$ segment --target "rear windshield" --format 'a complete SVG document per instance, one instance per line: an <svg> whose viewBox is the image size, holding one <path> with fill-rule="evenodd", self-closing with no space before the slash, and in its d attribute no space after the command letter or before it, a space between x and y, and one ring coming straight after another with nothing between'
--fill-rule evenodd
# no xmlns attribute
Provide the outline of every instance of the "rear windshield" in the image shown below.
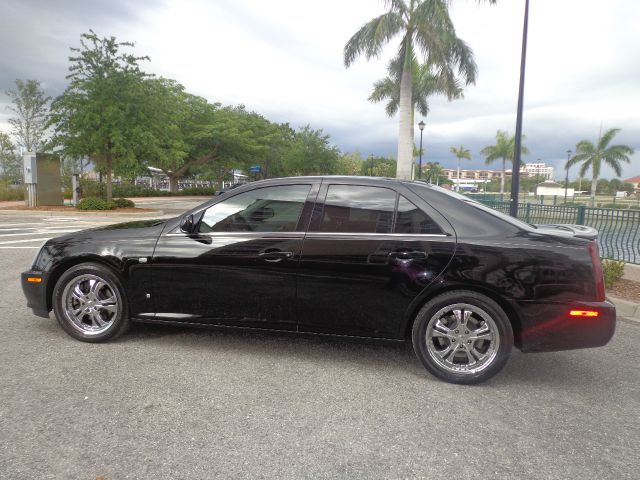
<svg viewBox="0 0 640 480"><path fill-rule="evenodd" d="M490 214L519 228L530 229L537 229L536 225L529 224L511 216L489 207L466 196L435 185L420 183L416 182L412 182L412 186L416 186L422 188L428 188L457 199L466 203L466 204Z"/></svg>

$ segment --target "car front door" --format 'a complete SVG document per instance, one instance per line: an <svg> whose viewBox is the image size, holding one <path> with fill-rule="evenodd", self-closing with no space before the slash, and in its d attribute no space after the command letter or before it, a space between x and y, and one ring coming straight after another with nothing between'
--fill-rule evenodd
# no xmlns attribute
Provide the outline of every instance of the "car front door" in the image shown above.
<svg viewBox="0 0 640 480"><path fill-rule="evenodd" d="M296 274L303 238L318 187L311 181L307 183L268 186L239 193L217 203L194 216L199 219L194 233L184 233L177 227L162 234L155 249L152 267L153 289L156 320L289 329L296 330L295 306Z"/></svg>
<svg viewBox="0 0 640 480"><path fill-rule="evenodd" d="M305 238L299 272L297 304L300 330L304 331L390 338L398 338L408 308L416 297L442 272L455 251L455 237L443 217L424 204L420 209L416 204L421 200L408 190L402 192L376 185L337 183L322 183L309 230Z"/></svg>

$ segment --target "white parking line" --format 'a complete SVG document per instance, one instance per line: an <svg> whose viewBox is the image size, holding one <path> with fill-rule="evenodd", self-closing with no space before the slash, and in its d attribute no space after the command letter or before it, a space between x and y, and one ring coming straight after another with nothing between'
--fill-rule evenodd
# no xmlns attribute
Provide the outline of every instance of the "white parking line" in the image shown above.
<svg viewBox="0 0 640 480"><path fill-rule="evenodd" d="M57 233L69 233L79 231L79 229L67 230L59 230L53 229L55 230L48 230L45 232L28 232L18 233L0 234L0 238L12 236L19 236L44 234Z"/></svg>
<svg viewBox="0 0 640 480"><path fill-rule="evenodd" d="M50 239L55 237L45 237L43 238L32 239L24 240L16 240L0 242L0 245L4 245L22 243L23 243L43 242Z"/></svg>

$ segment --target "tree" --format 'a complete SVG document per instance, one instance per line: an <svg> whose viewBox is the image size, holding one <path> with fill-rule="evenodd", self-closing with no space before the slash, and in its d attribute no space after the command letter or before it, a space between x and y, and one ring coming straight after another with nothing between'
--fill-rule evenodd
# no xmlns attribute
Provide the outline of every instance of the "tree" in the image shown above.
<svg viewBox="0 0 640 480"><path fill-rule="evenodd" d="M64 93L53 101L49 123L54 129L53 146L59 148L61 153L72 158L89 156L99 171L106 173L107 199L112 199L112 175L115 169L125 173L134 167L140 147L149 141L146 110L145 80L150 76L140 70L139 63L149 57L139 57L121 51L125 48L135 46L129 42L118 42L115 37L99 37L91 31L81 35L81 48L70 48L76 55L70 57L69 75L70 83Z"/></svg>
<svg viewBox="0 0 640 480"><path fill-rule="evenodd" d="M361 175L380 177L394 177L396 172L397 163L394 159L380 156L371 156L362 163Z"/></svg>
<svg viewBox="0 0 640 480"><path fill-rule="evenodd" d="M443 173L443 168L439 162L427 162L425 166L425 171L422 176L425 182L432 184L440 185L443 180L447 178Z"/></svg>
<svg viewBox="0 0 640 480"><path fill-rule="evenodd" d="M416 109L426 118L430 110L428 101L429 97L437 95L446 95L449 101L462 97L462 89L456 80L443 74L443 72L434 70L430 64L421 65L414 59L412 67L412 83L413 87L412 94L410 126L411 124L411 138L414 138L415 113ZM383 79L375 82L373 91L369 97L369 101L376 103L387 100L385 111L390 118L397 113L399 106L402 65L397 57L390 61L388 68L389 75ZM417 156L415 150L413 157ZM419 156L419 149L416 149Z"/></svg>
<svg viewBox="0 0 640 480"><path fill-rule="evenodd" d="M386 2L387 11L363 25L351 38L344 47L344 63L347 68L360 56L364 55L367 60L380 55L385 45L395 37L402 36L395 61L402 66L398 104L399 114L398 158L397 178L409 179L411 175L413 143L411 115L413 95L413 66L418 54L422 54L425 64L429 65L451 80L468 85L474 83L477 70L471 49L460 39L456 36L455 29L449 15L447 0L390 0Z"/></svg>
<svg viewBox="0 0 640 480"><path fill-rule="evenodd" d="M341 154L337 147L330 143L330 136L324 133L322 129L313 130L308 124L297 131L290 146L284 154L283 161L283 167L288 175L314 175L333 174L337 171Z"/></svg>
<svg viewBox="0 0 640 480"><path fill-rule="evenodd" d="M19 79L15 80L16 90L10 90L6 92L14 106L7 107L18 116L9 119L9 123L12 127L12 132L17 140L20 147L24 148L25 152L35 152L41 148L45 134L48 110L48 104L51 98L46 96L41 88L39 80L29 80L25 81Z"/></svg>
<svg viewBox="0 0 640 480"><path fill-rule="evenodd" d="M456 175L457 183L457 190L460 191L460 160L463 159L471 160L471 152L467 148L466 150L462 144L459 148L453 147L450 148L450 152L456 156L457 160L457 177Z"/></svg>
<svg viewBox="0 0 640 480"><path fill-rule="evenodd" d="M363 170L363 165L364 159L359 151L354 151L356 152L342 154L338 160L338 164L337 169L335 173L339 175L346 175L350 176L357 175L361 175Z"/></svg>
<svg viewBox="0 0 640 480"><path fill-rule="evenodd" d="M0 179L9 183L19 183L22 177L22 164L20 156L16 152L15 148L8 134L0 131Z"/></svg>
<svg viewBox="0 0 640 480"><path fill-rule="evenodd" d="M617 176L622 176L622 170L621 162L630 163L629 155L633 155L634 151L631 147L624 145L609 145L620 130L619 128L613 128L606 131L598 140L596 144L586 140L582 140L577 143L574 156L567 163L567 168L577 164L582 163L580 170L580 176L583 177L590 168L592 173L591 196L591 205L595 206L595 199L597 183L601 168L603 162L614 170Z"/></svg>
<svg viewBox="0 0 640 480"><path fill-rule="evenodd" d="M508 160L513 163L515 151L515 136L509 136L508 132L498 130L496 136L496 144L485 147L481 150L481 154L486 157L485 162L486 164L490 164L497 160L502 160L501 180L500 187L500 193L504 194L506 162ZM522 135L521 154L525 155L529 153L528 149L524 144L526 137Z"/></svg>

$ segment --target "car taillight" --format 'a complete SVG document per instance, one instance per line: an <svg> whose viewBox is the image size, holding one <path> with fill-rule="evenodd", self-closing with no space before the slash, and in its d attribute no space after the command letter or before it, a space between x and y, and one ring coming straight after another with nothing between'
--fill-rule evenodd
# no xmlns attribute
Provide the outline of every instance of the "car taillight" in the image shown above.
<svg viewBox="0 0 640 480"><path fill-rule="evenodd" d="M589 253L592 261L594 278L595 282L596 301L605 301L605 290L604 277L603 270L598 248L596 241L591 241L588 247Z"/></svg>

